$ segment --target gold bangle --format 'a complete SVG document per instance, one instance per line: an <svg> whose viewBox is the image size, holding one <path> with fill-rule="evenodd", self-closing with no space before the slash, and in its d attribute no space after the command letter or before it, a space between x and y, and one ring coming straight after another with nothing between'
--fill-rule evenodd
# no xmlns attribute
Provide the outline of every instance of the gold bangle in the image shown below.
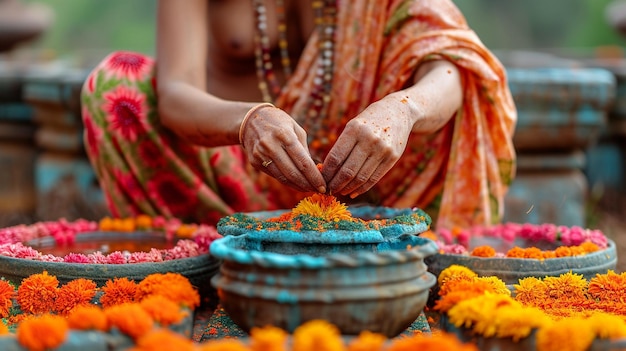
<svg viewBox="0 0 626 351"><path fill-rule="evenodd" d="M244 146L243 143L243 131L246 124L251 115L259 109L263 107L276 107L272 104L267 102L265 102L256 105L249 109L242 120L239 130L239 142L242 147Z"/></svg>

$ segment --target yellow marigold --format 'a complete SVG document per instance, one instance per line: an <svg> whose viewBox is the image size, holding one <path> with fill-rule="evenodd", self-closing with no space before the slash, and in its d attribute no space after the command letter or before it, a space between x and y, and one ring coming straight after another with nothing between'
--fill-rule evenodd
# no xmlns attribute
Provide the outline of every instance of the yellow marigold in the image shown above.
<svg viewBox="0 0 626 351"><path fill-rule="evenodd" d="M0 335L5 335L10 333L8 326L3 322L0 322Z"/></svg>
<svg viewBox="0 0 626 351"><path fill-rule="evenodd" d="M16 338L20 345L31 351L41 351L53 349L62 344L66 339L69 328L67 322L64 317L48 314L24 319L17 328L16 333Z"/></svg>
<svg viewBox="0 0 626 351"><path fill-rule="evenodd" d="M478 351L478 348L474 345L469 343L463 344L455 335L447 333L433 333L432 335L416 334L412 336L393 339L388 348L383 349L386 351L411 351L422 350L426 351L431 350L462 351ZM383 350L381 349L369 349L372 350Z"/></svg>
<svg viewBox="0 0 626 351"><path fill-rule="evenodd" d="M552 298L559 299L564 297L576 299L584 299L588 284L587 281L582 274L576 274L571 272L563 274L558 277L546 277L543 279L546 285L547 291L547 295Z"/></svg>
<svg viewBox="0 0 626 351"><path fill-rule="evenodd" d="M479 246L474 248L471 253L471 256L488 258L490 257L494 257L496 254L496 250L492 247L488 245L483 245L485 246Z"/></svg>
<svg viewBox="0 0 626 351"><path fill-rule="evenodd" d="M222 339L220 340L214 340L202 343L196 350L199 351L251 351L245 344L238 340L234 339Z"/></svg>
<svg viewBox="0 0 626 351"><path fill-rule="evenodd" d="M130 351L191 351L196 350L195 346L191 340L168 329L157 329L139 337L136 342L136 346L128 350Z"/></svg>
<svg viewBox="0 0 626 351"><path fill-rule="evenodd" d="M347 350L350 351L363 351L382 350L384 345L387 341L386 336L368 331L363 331L351 342L349 344Z"/></svg>
<svg viewBox="0 0 626 351"><path fill-rule="evenodd" d="M587 350L595 338L595 334L593 330L584 327L584 319L576 318L567 318L555 322L540 329L536 332L536 339L537 351L560 351L564 350L573 351L583 351Z"/></svg>
<svg viewBox="0 0 626 351"><path fill-rule="evenodd" d="M485 277L478 277L474 278L474 282L479 281L485 282L492 286L493 287L489 291L497 294L501 294L510 296L511 292L504 281L499 278L495 276L489 276Z"/></svg>
<svg viewBox="0 0 626 351"><path fill-rule="evenodd" d="M623 316L619 316L601 312L595 312L586 320L587 324L591 330L593 330L597 336L602 339L622 339L626 337L626 322Z"/></svg>
<svg viewBox="0 0 626 351"><path fill-rule="evenodd" d="M104 312L107 318L108 323L111 328L115 327L123 333L135 339L148 332L154 327L154 322L151 316L137 303L122 303L124 304L115 305L104 309Z"/></svg>
<svg viewBox="0 0 626 351"><path fill-rule="evenodd" d="M101 289L103 293L99 301L103 307L108 307L124 303L136 301L137 291L137 284L133 281L125 277L121 278L116 278L112 280L108 280L105 285Z"/></svg>
<svg viewBox="0 0 626 351"><path fill-rule="evenodd" d="M305 323L297 328L296 329L293 334L293 338L292 351L339 351L345 348L339 331L337 327L324 320L314 320Z"/></svg>
<svg viewBox="0 0 626 351"><path fill-rule="evenodd" d="M34 274L22 280L17 292L17 302L19 303L21 310L28 313L37 314L45 313L53 310L58 290L58 280L55 276L49 275L45 270L42 274Z"/></svg>
<svg viewBox="0 0 626 351"><path fill-rule="evenodd" d="M477 274L470 269L464 266L458 265L452 265L442 270L438 277L438 283L440 286L445 284L448 280L461 278L462 279L470 280L478 276Z"/></svg>
<svg viewBox="0 0 626 351"><path fill-rule="evenodd" d="M624 296L626 296L626 276L624 273L620 274L616 274L613 270L608 270L606 274L598 274L594 277L590 279L587 290L590 296L601 301L612 301L621 302Z"/></svg>
<svg viewBox="0 0 626 351"><path fill-rule="evenodd" d="M153 319L163 327L167 327L173 324L179 323L184 317L188 315L188 312L183 310L178 304L161 295L152 295L141 300L140 305Z"/></svg>
<svg viewBox="0 0 626 351"><path fill-rule="evenodd" d="M93 281L88 279L79 278L71 281L64 285L58 290L55 302L55 311L63 315L67 314L70 310L79 305L90 304L96 293L97 284Z"/></svg>
<svg viewBox="0 0 626 351"><path fill-rule="evenodd" d="M67 318L68 324L71 329L80 330L89 330L105 331L109 330L107 318L103 310L99 307L95 305L79 305L74 308L68 313Z"/></svg>
<svg viewBox="0 0 626 351"><path fill-rule="evenodd" d="M441 312L446 312L455 305L461 301L476 297L477 296L482 295L487 292L494 292L494 286L489 282L485 280L477 280L475 278L471 280L455 281L449 281L443 286L450 289L443 294L442 294L440 299L435 302L434 310Z"/></svg>
<svg viewBox="0 0 626 351"><path fill-rule="evenodd" d="M600 248L595 243L588 241L587 241L583 243L579 246L583 249L585 253L592 253L600 250Z"/></svg>
<svg viewBox="0 0 626 351"><path fill-rule="evenodd" d="M499 308L496 318L493 322L497 326L496 337L505 338L512 338L512 340L516 342L530 335L533 330L549 325L552 321L550 317L544 313L544 311L538 308L532 307L510 306Z"/></svg>
<svg viewBox="0 0 626 351"><path fill-rule="evenodd" d="M547 297L547 287L544 281L538 278L534 277L528 277L519 280L519 284L514 284L515 292L515 299L525 305L532 306L538 306L540 301L544 301Z"/></svg>
<svg viewBox="0 0 626 351"><path fill-rule="evenodd" d="M7 318L10 314L10 310L13 305L13 299L16 295L16 292L14 286L5 280L0 280L0 318Z"/></svg>
<svg viewBox="0 0 626 351"><path fill-rule="evenodd" d="M175 302L191 309L198 307L200 303L200 297L198 292L191 284L187 278L180 274L176 273L156 273L147 276L137 285L137 298L140 300L150 295L161 295Z"/></svg>
<svg viewBox="0 0 626 351"><path fill-rule="evenodd" d="M346 205L338 201L335 196L317 193L301 200L291 211L294 216L304 214L327 221L346 220L352 220L353 218Z"/></svg>
<svg viewBox="0 0 626 351"><path fill-rule="evenodd" d="M282 329L272 326L261 327L252 328L250 332L250 351L287 351L286 342L288 335L288 333Z"/></svg>
<svg viewBox="0 0 626 351"><path fill-rule="evenodd" d="M486 337L494 337L497 331L496 325L493 323L500 309L508 306L516 308L522 308L519 303L509 296L499 294L485 293L485 294L469 299L461 301L448 311L449 321L458 327L471 328L475 332Z"/></svg>

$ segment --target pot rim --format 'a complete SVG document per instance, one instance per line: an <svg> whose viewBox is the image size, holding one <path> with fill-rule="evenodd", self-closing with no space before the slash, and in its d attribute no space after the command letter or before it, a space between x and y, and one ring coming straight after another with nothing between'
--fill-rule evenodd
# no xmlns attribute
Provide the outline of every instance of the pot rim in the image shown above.
<svg viewBox="0 0 626 351"><path fill-rule="evenodd" d="M390 247L386 250L377 252L361 251L354 253L330 253L324 256L316 256L305 254L299 254L291 255L253 250L240 249L237 244L241 244L248 240L256 240L244 234L237 236L228 236L215 240L210 246L209 250L212 256L223 261L232 261L245 265L255 265L267 268L288 269L312 269L346 267L381 266L420 260L438 253L438 248L435 242L429 239L410 234L406 234L388 239L377 245L385 245L393 242L402 241L406 242L405 248L395 249Z"/></svg>

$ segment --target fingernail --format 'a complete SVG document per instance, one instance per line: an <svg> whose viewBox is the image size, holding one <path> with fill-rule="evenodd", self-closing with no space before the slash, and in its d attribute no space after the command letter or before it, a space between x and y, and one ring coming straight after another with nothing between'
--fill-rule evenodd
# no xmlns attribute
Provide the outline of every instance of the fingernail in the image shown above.
<svg viewBox="0 0 626 351"><path fill-rule="evenodd" d="M326 188L324 186L320 186L318 189L319 194L320 193L324 193L326 192Z"/></svg>
<svg viewBox="0 0 626 351"><path fill-rule="evenodd" d="M355 193L351 193L349 197L352 199L356 198L358 195L358 193L354 192Z"/></svg>

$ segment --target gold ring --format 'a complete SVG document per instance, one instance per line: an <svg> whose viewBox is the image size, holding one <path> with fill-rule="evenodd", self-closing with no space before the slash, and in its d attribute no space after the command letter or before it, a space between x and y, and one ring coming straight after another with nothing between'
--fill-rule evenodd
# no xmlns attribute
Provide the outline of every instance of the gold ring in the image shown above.
<svg viewBox="0 0 626 351"><path fill-rule="evenodd" d="M274 161L270 160L266 160L268 161L263 161L262 164L264 167L267 167Z"/></svg>

